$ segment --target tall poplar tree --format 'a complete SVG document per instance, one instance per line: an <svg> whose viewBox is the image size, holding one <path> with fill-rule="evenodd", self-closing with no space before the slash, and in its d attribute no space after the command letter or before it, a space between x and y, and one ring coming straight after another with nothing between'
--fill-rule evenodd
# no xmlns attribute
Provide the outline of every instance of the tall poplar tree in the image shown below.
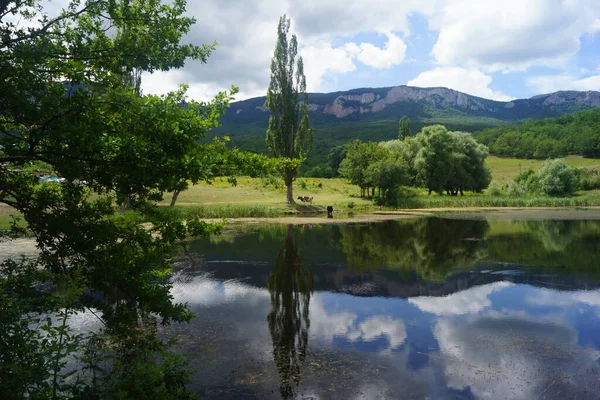
<svg viewBox="0 0 600 400"><path fill-rule="evenodd" d="M266 138L267 144L274 157L286 159L281 165L280 171L287 188L286 203L294 204L293 189L292 184L297 175L301 164L312 146L313 130L310 126L308 116L308 97L306 93L306 77L305 77L302 57L297 57L298 50L297 39L293 34L288 42L288 34L290 26L290 21L286 14L279 20L277 42L271 65L271 76L265 105L271 113Z"/></svg>

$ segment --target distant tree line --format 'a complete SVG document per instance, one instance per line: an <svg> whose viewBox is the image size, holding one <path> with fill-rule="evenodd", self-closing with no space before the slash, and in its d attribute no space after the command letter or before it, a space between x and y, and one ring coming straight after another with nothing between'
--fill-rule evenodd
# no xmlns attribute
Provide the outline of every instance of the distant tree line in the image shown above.
<svg viewBox="0 0 600 400"><path fill-rule="evenodd" d="M339 173L361 189L361 196L375 196L380 204L395 205L402 186L426 187L430 195L433 192L455 196L468 191L480 192L488 186L491 180L491 173L485 162L488 152L487 147L475 141L470 134L462 132L449 132L443 125L433 125L422 129L416 136L392 141L377 143L372 142L366 143L356 140L346 145L346 155L339 165Z"/></svg>
<svg viewBox="0 0 600 400"><path fill-rule="evenodd" d="M491 154L508 157L523 158L535 158L540 159L561 157L570 154L576 154L588 157L600 157L600 107L591 110L581 111L576 113L555 118L549 118L541 120L527 120L523 124L515 126L505 126L485 129L473 135L481 143L489 147Z"/></svg>

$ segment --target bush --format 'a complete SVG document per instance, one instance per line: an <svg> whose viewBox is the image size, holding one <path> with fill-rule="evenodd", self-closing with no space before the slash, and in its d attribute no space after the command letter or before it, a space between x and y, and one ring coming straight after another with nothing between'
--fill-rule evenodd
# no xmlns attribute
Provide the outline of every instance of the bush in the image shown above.
<svg viewBox="0 0 600 400"><path fill-rule="evenodd" d="M298 181L298 185L303 189L306 189L307 188L307 184L305 180L303 179L299 179Z"/></svg>
<svg viewBox="0 0 600 400"><path fill-rule="evenodd" d="M511 197L522 197L526 195L528 191L525 183L523 183L515 181L511 183L507 184L505 189L507 194Z"/></svg>
<svg viewBox="0 0 600 400"><path fill-rule="evenodd" d="M573 195L577 188L577 178L574 169L568 166L564 160L558 159L546 161L536 176L534 191L542 195L554 197L568 197Z"/></svg>
<svg viewBox="0 0 600 400"><path fill-rule="evenodd" d="M489 186L487 190L485 190L485 194L488 196L502 196L505 194L503 190L497 185L495 184L493 184Z"/></svg>
<svg viewBox="0 0 600 400"><path fill-rule="evenodd" d="M579 168L574 171L577 177L579 189L584 190L589 190L600 189L600 170L589 169L583 168Z"/></svg>

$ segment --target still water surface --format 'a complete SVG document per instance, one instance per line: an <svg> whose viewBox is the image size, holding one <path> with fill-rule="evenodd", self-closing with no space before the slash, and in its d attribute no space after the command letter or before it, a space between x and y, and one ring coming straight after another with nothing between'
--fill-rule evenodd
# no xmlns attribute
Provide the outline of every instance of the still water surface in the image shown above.
<svg viewBox="0 0 600 400"><path fill-rule="evenodd" d="M364 224L287 226L283 225L247 228L241 234L196 241L188 246L188 255L180 255L173 293L177 301L186 301L198 316L191 323L168 327L165 334L179 337L178 349L198 368L190 388L204 398L400 399L404 398L471 399L600 398L600 221L499 221L429 218Z"/></svg>

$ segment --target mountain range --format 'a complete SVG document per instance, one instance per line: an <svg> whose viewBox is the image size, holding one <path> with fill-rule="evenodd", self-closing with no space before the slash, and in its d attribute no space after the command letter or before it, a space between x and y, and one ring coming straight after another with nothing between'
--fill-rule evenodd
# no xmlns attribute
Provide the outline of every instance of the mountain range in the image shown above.
<svg viewBox="0 0 600 400"><path fill-rule="evenodd" d="M363 140L388 140L397 137L398 121L404 114L412 120L412 130L415 134L424 125L440 123L453 130L475 131L490 127L516 123L530 118L535 119L554 117L600 106L600 91L563 91L504 102L481 98L443 87L427 88L397 86L381 88L362 88L330 93L309 93L309 118L315 130L312 158L315 163L322 160L331 147L356 138ZM232 103L221 120L221 126L214 131L214 135L229 135L235 145L248 150L264 152L266 148L264 137L270 113L264 105L265 96Z"/></svg>

